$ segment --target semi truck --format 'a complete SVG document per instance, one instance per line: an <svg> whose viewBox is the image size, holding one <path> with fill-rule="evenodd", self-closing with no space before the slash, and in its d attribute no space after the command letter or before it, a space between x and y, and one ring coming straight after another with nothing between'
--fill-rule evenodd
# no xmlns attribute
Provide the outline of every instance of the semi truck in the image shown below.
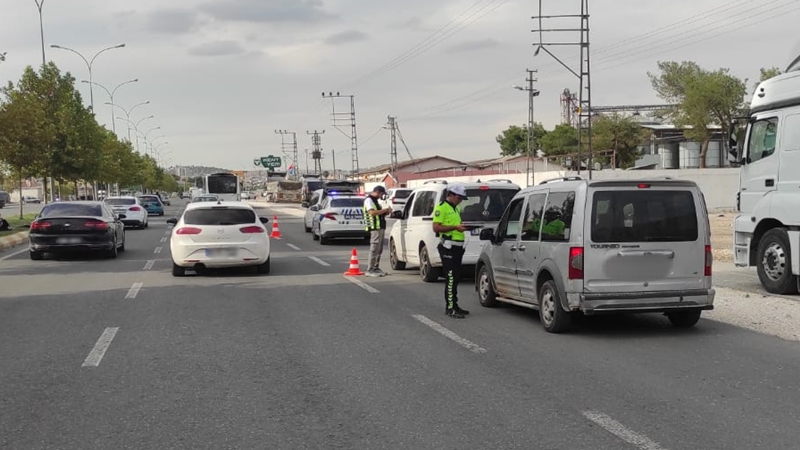
<svg viewBox="0 0 800 450"><path fill-rule="evenodd" d="M733 249L735 265L739 267L756 267L760 282L766 291L776 294L796 294L800 289L800 192L800 96L800 48L796 56L783 74L760 83L751 102L747 116L740 124L731 128L729 138L729 158L733 164L740 167L737 200L738 215L734 218L733 235Z"/></svg>

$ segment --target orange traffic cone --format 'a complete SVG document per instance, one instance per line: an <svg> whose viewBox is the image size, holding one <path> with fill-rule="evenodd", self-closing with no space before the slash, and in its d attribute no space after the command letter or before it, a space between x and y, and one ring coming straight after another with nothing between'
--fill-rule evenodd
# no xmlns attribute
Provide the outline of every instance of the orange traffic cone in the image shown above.
<svg viewBox="0 0 800 450"><path fill-rule="evenodd" d="M359 269L359 265L356 248L353 248L351 256L350 265L348 271L343 274L346 276L361 276L366 275Z"/></svg>
<svg viewBox="0 0 800 450"><path fill-rule="evenodd" d="M274 216L273 221L272 231L270 237L274 239L281 239L281 233L279 229L278 221L277 216Z"/></svg>

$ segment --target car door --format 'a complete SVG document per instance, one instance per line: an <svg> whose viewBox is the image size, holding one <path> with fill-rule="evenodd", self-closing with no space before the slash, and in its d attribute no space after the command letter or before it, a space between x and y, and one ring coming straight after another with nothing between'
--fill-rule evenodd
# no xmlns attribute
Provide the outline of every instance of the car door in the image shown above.
<svg viewBox="0 0 800 450"><path fill-rule="evenodd" d="M405 230L406 240L406 244L405 249L407 262L414 264L420 264L420 244L425 242L428 247L433 244L425 239L433 234L433 212L436 203L437 191L424 191L416 193L415 200L410 210L411 214L407 222L407 229ZM427 248L429 257L433 258L437 248Z"/></svg>
<svg viewBox="0 0 800 450"><path fill-rule="evenodd" d="M517 258L516 264L517 278L521 296L524 301L535 304L537 295L536 290L536 276L540 263L541 236L543 212L548 196L547 190L529 194L523 217L522 225L516 252Z"/></svg>
<svg viewBox="0 0 800 450"><path fill-rule="evenodd" d="M407 236L406 232L408 227L408 220L410 217L411 208L414 196L413 193L403 210L403 216L393 227L392 233L395 237L397 247L396 250L400 260L408 262L406 249L407 249ZM397 228L397 232L393 232L395 227Z"/></svg>
<svg viewBox="0 0 800 450"><path fill-rule="evenodd" d="M740 211L753 212L757 203L771 192L777 189L776 173L778 173L779 161L780 136L778 135L779 119L774 112L759 114L750 127L746 145L746 151L740 171L740 184L741 188Z"/></svg>
<svg viewBox="0 0 800 450"><path fill-rule="evenodd" d="M526 198L521 196L510 203L499 224L495 236L495 241L491 244L498 247L492 253L492 266L495 285L499 296L515 299L521 299L520 290L517 277L517 250L521 219Z"/></svg>

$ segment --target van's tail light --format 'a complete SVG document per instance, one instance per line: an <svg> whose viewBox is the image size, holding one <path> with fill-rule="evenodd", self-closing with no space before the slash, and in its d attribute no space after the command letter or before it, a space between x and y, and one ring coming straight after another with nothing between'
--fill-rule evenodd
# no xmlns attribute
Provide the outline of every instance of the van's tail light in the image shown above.
<svg viewBox="0 0 800 450"><path fill-rule="evenodd" d="M648 189L652 186L650 184L642 183L641 183L636 186L640 189Z"/></svg>
<svg viewBox="0 0 800 450"><path fill-rule="evenodd" d="M33 222L30 226L30 230L46 230L50 228L52 226L51 222L45 221L35 221L37 222Z"/></svg>
<svg viewBox="0 0 800 450"><path fill-rule="evenodd" d="M705 245L705 271L704 275L708 277L712 276L713 254L711 245Z"/></svg>
<svg viewBox="0 0 800 450"><path fill-rule="evenodd" d="M176 234L181 235L197 235L201 233L203 231L199 228L193 227L182 227L176 231Z"/></svg>
<svg viewBox="0 0 800 450"><path fill-rule="evenodd" d="M84 225L85 227L97 230L106 230L108 229L108 225L106 222L97 220L89 220L91 221L87 221Z"/></svg>
<svg viewBox="0 0 800 450"><path fill-rule="evenodd" d="M338 220L336 216L338 215L335 213L327 213L323 215L323 218L336 221L337 220Z"/></svg>
<svg viewBox="0 0 800 450"><path fill-rule="evenodd" d="M138 206L134 206L127 209L130 211L138 212L142 210L143 209Z"/></svg>
<svg viewBox="0 0 800 450"><path fill-rule="evenodd" d="M245 234L249 234L264 233L265 231L262 227L256 226L248 226L246 227L240 228L240 232Z"/></svg>
<svg viewBox="0 0 800 450"><path fill-rule="evenodd" d="M571 280L582 280L584 277L584 247L570 247L569 262L568 278Z"/></svg>

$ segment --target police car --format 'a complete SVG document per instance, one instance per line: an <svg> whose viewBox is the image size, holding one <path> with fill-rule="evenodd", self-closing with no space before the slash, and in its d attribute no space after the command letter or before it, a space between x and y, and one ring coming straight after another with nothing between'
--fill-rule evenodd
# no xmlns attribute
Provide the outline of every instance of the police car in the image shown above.
<svg viewBox="0 0 800 450"><path fill-rule="evenodd" d="M319 240L321 245L328 245L331 239L340 238L363 239L368 241L370 236L366 229L363 213L363 207L366 197L350 193L331 193L324 197L318 205L314 206L311 228L313 240Z"/></svg>

